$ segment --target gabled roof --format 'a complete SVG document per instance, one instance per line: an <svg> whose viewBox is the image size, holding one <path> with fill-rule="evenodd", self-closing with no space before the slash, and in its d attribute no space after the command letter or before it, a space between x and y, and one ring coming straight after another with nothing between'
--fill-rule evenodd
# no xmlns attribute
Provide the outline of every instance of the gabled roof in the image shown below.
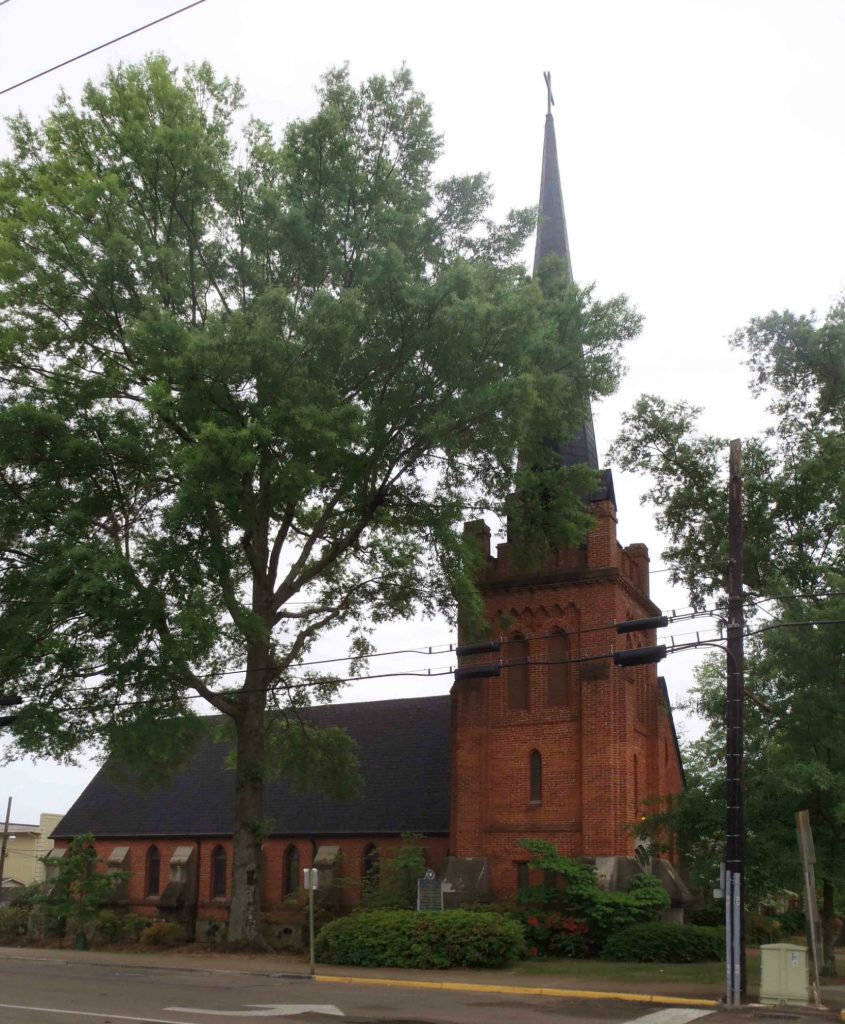
<svg viewBox="0 0 845 1024"><path fill-rule="evenodd" d="M325 836L352 834L449 833L450 697L444 696L322 706L304 710L303 717L317 728L340 726L357 742L360 770L364 785L361 798L342 803L318 794L296 794L284 779L271 780L266 786L264 816L272 820L270 835ZM234 772L224 765L231 746L206 736L199 741L195 757L185 769L167 777L159 788L133 781L107 761L51 834L57 839L92 832L96 837L232 836L234 819Z"/></svg>

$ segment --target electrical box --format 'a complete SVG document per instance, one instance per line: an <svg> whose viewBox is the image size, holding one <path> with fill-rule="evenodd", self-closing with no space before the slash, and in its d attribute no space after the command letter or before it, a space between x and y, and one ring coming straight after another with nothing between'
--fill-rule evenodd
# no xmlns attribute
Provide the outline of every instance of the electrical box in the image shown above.
<svg viewBox="0 0 845 1024"><path fill-rule="evenodd" d="M760 1001L765 1004L781 1004L797 1006L809 1005L809 982L808 951L806 947L787 943L761 945L761 974Z"/></svg>

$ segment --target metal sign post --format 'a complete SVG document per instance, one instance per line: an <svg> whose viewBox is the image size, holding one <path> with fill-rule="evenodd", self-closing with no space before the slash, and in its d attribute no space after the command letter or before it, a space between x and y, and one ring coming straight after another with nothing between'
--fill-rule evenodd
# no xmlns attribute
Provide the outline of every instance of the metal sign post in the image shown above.
<svg viewBox="0 0 845 1024"><path fill-rule="evenodd" d="M310 972L313 976L315 972L315 945L314 922L314 891L318 888L319 876L319 871L315 868L304 868L303 872L304 888L309 892L309 938L310 960Z"/></svg>

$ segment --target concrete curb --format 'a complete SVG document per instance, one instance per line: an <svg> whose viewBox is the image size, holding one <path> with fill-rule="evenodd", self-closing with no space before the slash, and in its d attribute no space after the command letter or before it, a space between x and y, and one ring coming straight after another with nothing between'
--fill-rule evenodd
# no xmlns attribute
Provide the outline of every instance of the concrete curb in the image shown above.
<svg viewBox="0 0 845 1024"><path fill-rule="evenodd" d="M715 1000L603 991L579 990L525 986L494 985L448 982L429 982L425 981L338 976L314 974L313 978L315 982L409 988L505 994L542 996L573 999L606 1000L662 1005L716 1008L722 1005L721 1001Z"/></svg>

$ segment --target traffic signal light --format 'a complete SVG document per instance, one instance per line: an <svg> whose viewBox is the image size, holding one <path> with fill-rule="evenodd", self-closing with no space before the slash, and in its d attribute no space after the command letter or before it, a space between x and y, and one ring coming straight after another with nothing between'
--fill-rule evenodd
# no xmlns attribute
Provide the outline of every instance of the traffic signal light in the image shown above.
<svg viewBox="0 0 845 1024"><path fill-rule="evenodd" d="M630 667L647 664L653 664L665 658L667 654L667 648L664 644L652 647L637 648L616 652L613 656L614 664L621 667Z"/></svg>
<svg viewBox="0 0 845 1024"><path fill-rule="evenodd" d="M616 623L615 626L617 634L624 634L644 630L655 629L667 626L669 621L667 616L656 616L650 618L631 620Z"/></svg>
<svg viewBox="0 0 845 1024"><path fill-rule="evenodd" d="M7 707L20 705L23 701L22 696L10 694L12 695L0 695L0 707ZM0 716L0 727L10 724L15 721L18 716L15 714L11 715Z"/></svg>

